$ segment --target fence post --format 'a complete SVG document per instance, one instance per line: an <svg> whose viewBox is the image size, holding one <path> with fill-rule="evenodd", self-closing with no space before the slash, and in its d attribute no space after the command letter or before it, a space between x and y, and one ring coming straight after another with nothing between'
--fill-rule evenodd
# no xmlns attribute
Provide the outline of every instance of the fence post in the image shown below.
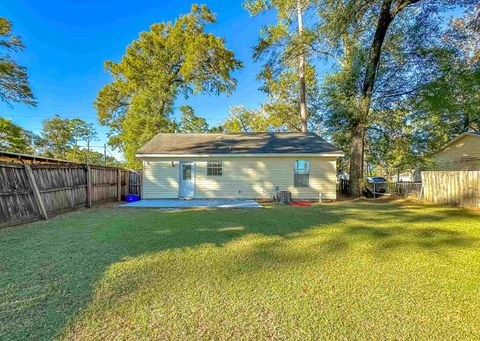
<svg viewBox="0 0 480 341"><path fill-rule="evenodd" d="M43 219L48 220L48 215L42 199L36 182L31 168L29 164L24 164L24 168L26 172L28 178L38 207L40 212Z"/></svg>
<svg viewBox="0 0 480 341"><path fill-rule="evenodd" d="M125 172L125 197L130 194L130 171L126 171L128 172Z"/></svg>
<svg viewBox="0 0 480 341"><path fill-rule="evenodd" d="M86 207L89 208L91 207L92 199L91 177L91 170L90 165L87 165L85 169L86 171Z"/></svg>
<svg viewBox="0 0 480 341"><path fill-rule="evenodd" d="M117 170L117 201L121 201L121 171L119 167Z"/></svg>

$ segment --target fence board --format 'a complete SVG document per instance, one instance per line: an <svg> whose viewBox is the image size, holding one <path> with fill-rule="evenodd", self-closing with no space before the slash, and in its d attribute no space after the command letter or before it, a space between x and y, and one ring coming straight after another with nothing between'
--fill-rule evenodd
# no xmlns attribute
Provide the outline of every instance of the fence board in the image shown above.
<svg viewBox="0 0 480 341"><path fill-rule="evenodd" d="M426 171L422 173L422 180L424 188L424 199L436 204L443 204L470 207L480 207L480 171Z"/></svg>
<svg viewBox="0 0 480 341"><path fill-rule="evenodd" d="M73 209L77 207L84 206L86 202L86 190L85 186L86 182L85 167L81 165L68 166L60 167L52 165L32 165L32 169L36 181L43 201L46 207L47 212L53 215L68 209Z"/></svg>
<svg viewBox="0 0 480 341"><path fill-rule="evenodd" d="M130 171L123 169L75 164L60 165L46 164L30 165L32 178L38 190L38 194L45 209L46 216L54 215L83 206L90 207L92 203L96 203L111 200L118 200L129 194ZM0 162L0 227L15 224L32 221L40 219L42 215L39 208L38 202L35 198L34 186L29 180L26 165ZM137 191L140 191L141 184L139 182Z"/></svg>
<svg viewBox="0 0 480 341"><path fill-rule="evenodd" d="M24 164L25 174L26 174L29 181L30 188L32 189L37 207L43 219L48 219L48 214L42 197L40 193L39 188L30 165L26 164L25 166Z"/></svg>
<svg viewBox="0 0 480 341"><path fill-rule="evenodd" d="M8 224L13 224L40 219L40 213L36 204L33 192L29 183L28 178L22 165L16 165L0 162L0 191L3 194L0 198L0 226Z"/></svg>
<svg viewBox="0 0 480 341"><path fill-rule="evenodd" d="M403 182L402 181L393 183L395 187L391 190L393 194L397 194L396 195L405 197L410 196L419 196L421 192L422 187L422 183L420 182Z"/></svg>

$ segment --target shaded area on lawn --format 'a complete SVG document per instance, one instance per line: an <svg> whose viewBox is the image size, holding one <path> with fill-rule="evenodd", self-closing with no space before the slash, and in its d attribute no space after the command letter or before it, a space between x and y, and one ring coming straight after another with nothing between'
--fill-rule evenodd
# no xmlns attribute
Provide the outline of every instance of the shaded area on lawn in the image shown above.
<svg viewBox="0 0 480 341"><path fill-rule="evenodd" d="M210 276L227 288L224 294L233 293L241 296L226 278L238 275L238 280L247 283L258 275L281 269L292 272L292 278L304 278L293 269L305 267L304 273L315 270L321 271L324 263L330 264L344 258L351 261L339 264L347 268L355 265L356 260L378 264L393 262L387 266L395 266L397 257L423 257L432 254L447 259L455 252L473 252L479 245L478 214L459 209L385 203L355 202L306 207L275 207L254 211L232 210L203 210L173 211L103 208L71 213L54 219L0 232L0 333L0 338L23 338L48 339L60 334L69 320L89 304L84 317L72 322L70 332L79 337L101 336L97 334L81 334L85 324L93 323L89 313L98 314L95 318L100 325L111 313L115 321L114 307L133 296L137 301L142 299L136 296L151 287L173 295L178 294L182 286L189 288L206 286L192 276L190 265L205 267L206 282ZM91 308L92 303L104 307L105 316ZM211 301L210 308L226 309L216 301ZM125 325L119 324L116 328L121 330ZM185 325L185 331L193 326ZM204 288L207 293L212 288ZM169 302L173 306L179 303Z"/></svg>

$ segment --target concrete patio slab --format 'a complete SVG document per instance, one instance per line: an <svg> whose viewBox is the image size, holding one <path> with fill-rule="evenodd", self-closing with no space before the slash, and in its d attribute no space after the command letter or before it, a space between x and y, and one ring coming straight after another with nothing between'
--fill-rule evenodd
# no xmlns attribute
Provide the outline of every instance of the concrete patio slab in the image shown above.
<svg viewBox="0 0 480 341"><path fill-rule="evenodd" d="M193 199L189 200L175 199L148 199L120 205L120 207L131 208L264 208L254 200L245 200L223 199Z"/></svg>

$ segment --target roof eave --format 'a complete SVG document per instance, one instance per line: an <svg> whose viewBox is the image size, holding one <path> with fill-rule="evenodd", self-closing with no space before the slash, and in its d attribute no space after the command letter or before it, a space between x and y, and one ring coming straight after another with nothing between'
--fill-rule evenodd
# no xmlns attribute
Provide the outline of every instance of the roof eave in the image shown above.
<svg viewBox="0 0 480 341"><path fill-rule="evenodd" d="M226 157L224 158L233 157L283 157L287 156L298 157L306 156L315 157L343 157L345 153L339 151L339 152L310 153L240 153L218 154L182 154L148 153L137 153L135 156L139 158L148 158L152 157L163 158L167 158L206 157Z"/></svg>

